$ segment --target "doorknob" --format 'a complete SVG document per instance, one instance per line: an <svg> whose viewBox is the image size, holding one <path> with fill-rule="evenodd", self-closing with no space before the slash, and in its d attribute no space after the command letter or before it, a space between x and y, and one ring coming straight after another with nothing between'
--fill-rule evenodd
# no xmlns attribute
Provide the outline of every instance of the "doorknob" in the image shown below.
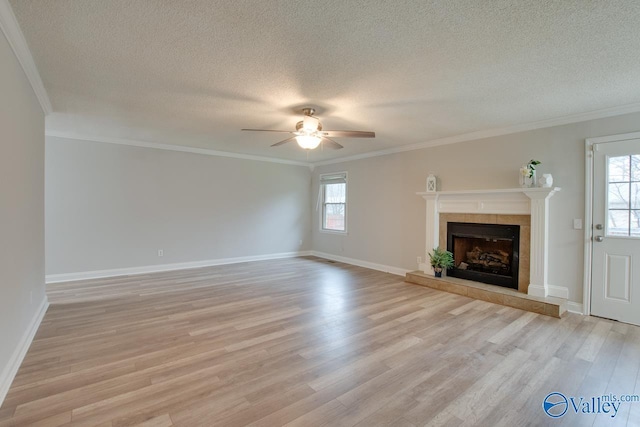
<svg viewBox="0 0 640 427"><path fill-rule="evenodd" d="M603 229L603 225L601 224L596 224L595 227L597 230L601 230Z"/></svg>
<svg viewBox="0 0 640 427"><path fill-rule="evenodd" d="M603 242L604 239L603 236L594 236L594 241L599 242Z"/></svg>

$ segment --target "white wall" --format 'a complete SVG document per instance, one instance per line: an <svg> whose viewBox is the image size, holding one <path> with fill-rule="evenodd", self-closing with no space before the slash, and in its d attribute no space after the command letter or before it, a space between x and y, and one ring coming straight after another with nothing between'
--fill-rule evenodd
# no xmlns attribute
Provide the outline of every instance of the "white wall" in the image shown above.
<svg viewBox="0 0 640 427"><path fill-rule="evenodd" d="M467 142L317 167L312 174L304 167L48 137L46 177L47 274L52 275L263 255L310 250L406 270L416 269L416 256L425 257L425 201L414 193L425 190L425 178L431 170L439 176L442 190L516 187L519 166L532 158L543 161L538 173L551 172L562 191L551 199L550 252L550 285L568 288L570 300L581 303L583 280L583 231L572 229L573 219L584 217L584 138L640 131L640 113L636 113ZM314 210L320 173L348 171L348 235L320 234L318 213ZM157 257L157 249L164 249L164 258Z"/></svg>
<svg viewBox="0 0 640 427"><path fill-rule="evenodd" d="M315 169L313 176L313 201L318 195L318 174L339 171L348 171L348 235L343 236L320 233L318 212L314 212L312 224L313 250L408 270L417 270L416 256L425 257L425 201L414 193L426 190L426 176L433 171L441 180L441 190L459 190L518 187L518 167L532 158L542 161L538 169L539 173L553 173L554 185L562 188L561 192L553 196L550 205L549 285L568 287L570 301L582 302L583 274L583 230L573 230L573 218L584 218L585 138L640 131L640 113L621 116L525 132L480 140L322 166Z"/></svg>
<svg viewBox="0 0 640 427"><path fill-rule="evenodd" d="M94 142L46 137L46 275L118 269L293 252L310 249L310 171L307 167ZM158 249L164 250L164 257L158 257Z"/></svg>
<svg viewBox="0 0 640 427"><path fill-rule="evenodd" d="M0 31L0 405L4 397L25 348L30 343L26 337L40 309L46 301L44 281L44 115L36 97L4 34Z"/></svg>

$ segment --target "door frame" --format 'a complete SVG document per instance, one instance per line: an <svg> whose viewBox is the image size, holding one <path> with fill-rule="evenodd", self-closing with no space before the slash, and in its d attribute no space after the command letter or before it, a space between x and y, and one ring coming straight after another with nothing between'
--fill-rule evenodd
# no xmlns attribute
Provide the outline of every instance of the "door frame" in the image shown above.
<svg viewBox="0 0 640 427"><path fill-rule="evenodd" d="M590 138L585 139L585 210L584 231L584 272L583 295L583 315L590 315L591 311L592 271L592 252L593 246L592 237L593 199L593 183L594 161L593 152L596 144L626 141L624 140L640 139L640 131L637 132Z"/></svg>

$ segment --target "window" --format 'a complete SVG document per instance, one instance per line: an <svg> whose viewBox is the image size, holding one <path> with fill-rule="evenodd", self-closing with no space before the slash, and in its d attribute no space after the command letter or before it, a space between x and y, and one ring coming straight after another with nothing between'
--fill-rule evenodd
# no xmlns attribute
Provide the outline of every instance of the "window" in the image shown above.
<svg viewBox="0 0 640 427"><path fill-rule="evenodd" d="M322 204L321 230L336 232L346 232L346 193L347 177L346 173L337 173L339 174L320 175L320 193Z"/></svg>
<svg viewBox="0 0 640 427"><path fill-rule="evenodd" d="M608 162L608 213L607 236L623 236L640 237L640 155L626 155L628 156L609 157Z"/></svg>

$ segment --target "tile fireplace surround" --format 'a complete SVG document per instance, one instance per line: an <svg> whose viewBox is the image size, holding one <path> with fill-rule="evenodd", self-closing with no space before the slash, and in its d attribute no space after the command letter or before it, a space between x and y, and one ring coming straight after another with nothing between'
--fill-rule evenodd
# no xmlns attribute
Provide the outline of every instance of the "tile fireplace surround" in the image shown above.
<svg viewBox="0 0 640 427"><path fill-rule="evenodd" d="M441 238L442 230L446 230L446 221L474 222L525 225L530 225L530 229L521 230L521 239L530 232L530 242L528 251L521 246L521 252L529 254L529 264L523 266L526 262L526 256L520 258L520 274L529 279L529 284L520 281L519 290L532 296L541 297L553 296L568 299L568 290L562 287L548 286L548 255L549 199L561 188L521 188L459 191L421 192L417 194L426 200L426 252L430 252L435 246L446 247L446 238ZM429 264L421 264L420 268L429 271Z"/></svg>

